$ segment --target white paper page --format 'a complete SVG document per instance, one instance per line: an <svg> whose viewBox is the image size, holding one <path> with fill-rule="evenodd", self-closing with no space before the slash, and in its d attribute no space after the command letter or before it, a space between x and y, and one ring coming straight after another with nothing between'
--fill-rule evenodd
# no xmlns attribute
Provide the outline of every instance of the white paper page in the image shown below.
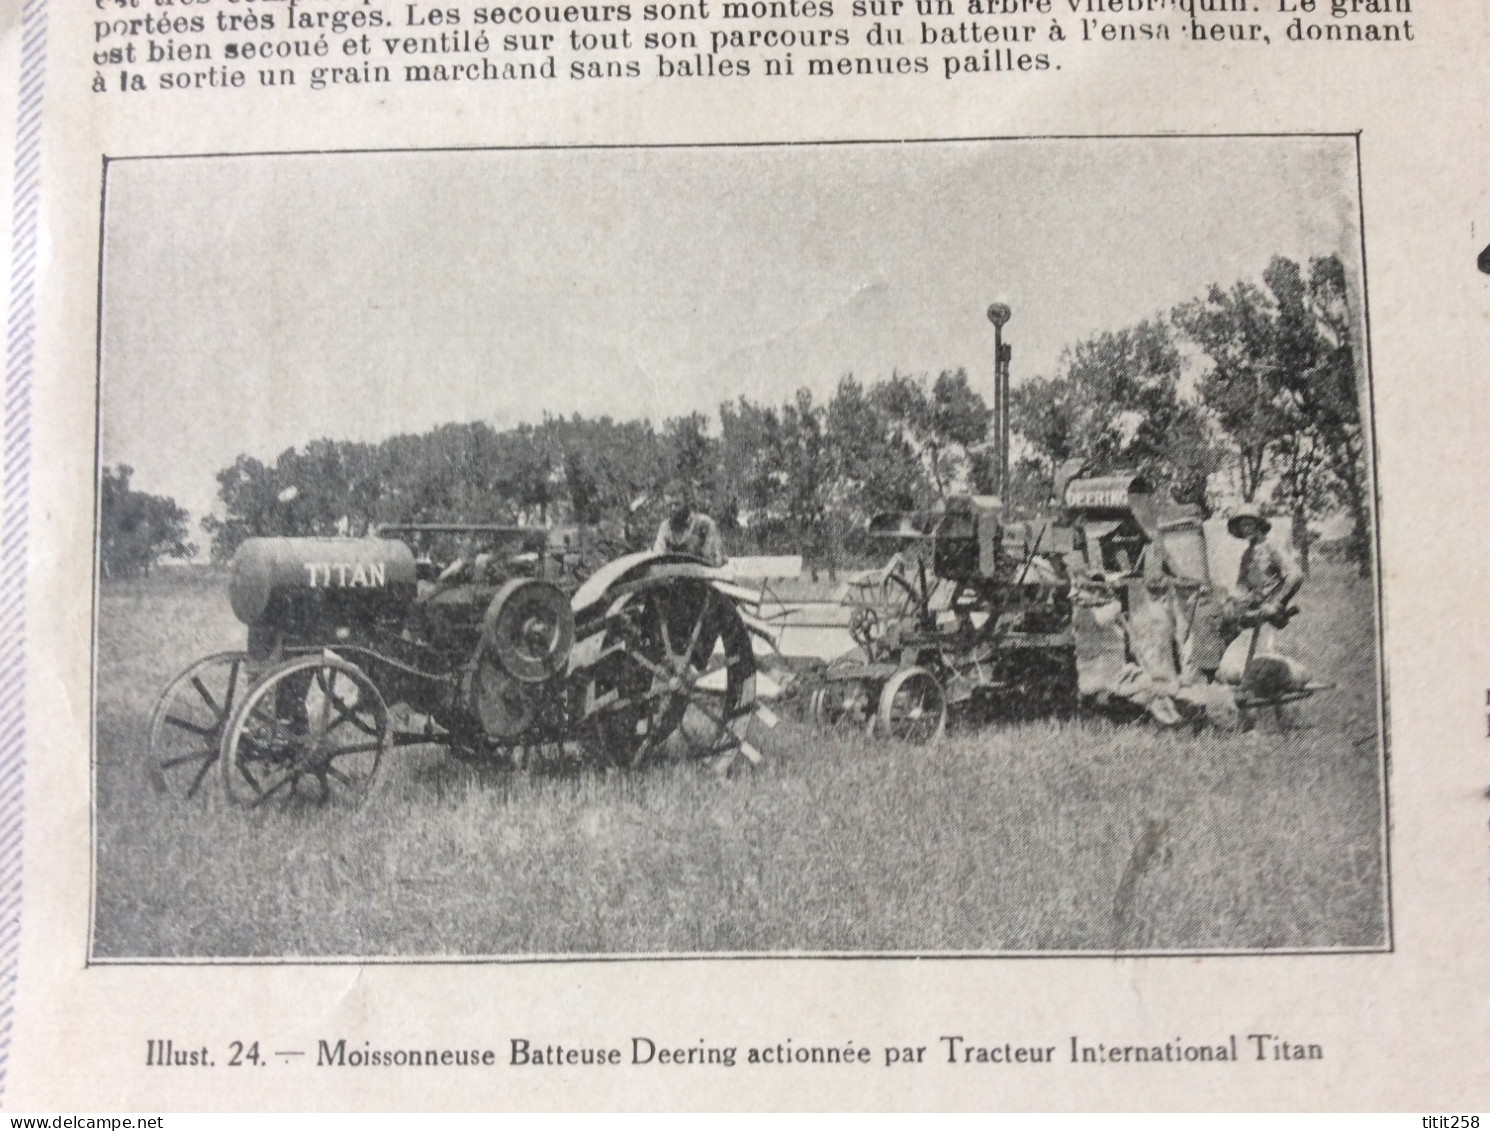
<svg viewBox="0 0 1490 1131"><path fill-rule="evenodd" d="M266 0L96 2L3 9L12 248L0 577L9 897L4 1104L14 1111L648 1109L1473 1110L1485 1100L1486 724L1475 520L1487 244L1479 6L1404 0L807 0L535 6Z"/></svg>

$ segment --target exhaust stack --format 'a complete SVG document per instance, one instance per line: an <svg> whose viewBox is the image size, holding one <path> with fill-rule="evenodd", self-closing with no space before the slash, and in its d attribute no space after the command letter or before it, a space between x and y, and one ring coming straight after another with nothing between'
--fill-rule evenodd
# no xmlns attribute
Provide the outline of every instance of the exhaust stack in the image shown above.
<svg viewBox="0 0 1490 1131"><path fill-rule="evenodd" d="M1012 315L1011 307L1002 303L994 303L987 309L987 316L995 330L995 365L994 422L997 439L998 460L997 495L1002 500L1007 500L1010 482L1009 362L1013 351L1002 342L1002 329Z"/></svg>

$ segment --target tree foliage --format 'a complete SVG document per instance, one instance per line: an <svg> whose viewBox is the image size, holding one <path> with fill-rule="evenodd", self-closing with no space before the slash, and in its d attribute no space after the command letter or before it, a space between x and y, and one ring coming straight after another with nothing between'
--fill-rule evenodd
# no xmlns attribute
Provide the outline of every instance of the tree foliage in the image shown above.
<svg viewBox="0 0 1490 1131"><path fill-rule="evenodd" d="M1201 401L1211 410L1234 451L1242 499L1254 500L1276 448L1277 438L1286 423L1279 397L1280 376L1276 355L1281 344L1279 329L1263 293L1251 282L1239 281L1226 291L1213 284L1206 297L1176 308L1173 319L1210 357L1213 368L1200 380Z"/></svg>
<svg viewBox="0 0 1490 1131"><path fill-rule="evenodd" d="M1263 288L1239 281L1228 292L1212 285L1206 297L1176 308L1173 318L1206 354L1211 366L1199 385L1202 401L1218 422L1232 452L1243 497L1250 501L1266 490L1274 502L1292 514L1296 547L1307 563L1309 519L1345 507L1353 517L1352 557L1364 567L1369 560L1370 524L1367 475L1344 268L1336 256L1311 259L1307 274L1296 262L1275 256L1263 272Z"/></svg>
<svg viewBox="0 0 1490 1131"><path fill-rule="evenodd" d="M197 547L188 540L189 514L171 498L134 490L130 484L134 469L121 463L116 467L103 467L100 489L99 540L100 567L104 577L117 579L148 575L161 558L191 559L197 552Z"/></svg>
<svg viewBox="0 0 1490 1131"><path fill-rule="evenodd" d="M926 500L927 490L920 458L900 429L883 414L875 389L866 390L851 374L842 378L826 411L826 430L836 461L835 493L838 508L858 523L880 511L914 508Z"/></svg>
<svg viewBox="0 0 1490 1131"><path fill-rule="evenodd" d="M943 370L932 383L898 373L870 389L869 406L877 418L874 434L897 451L913 453L921 465L922 479L931 486L937 498L943 498L964 484L972 456L985 441L992 413L982 397L971 389L965 369Z"/></svg>
<svg viewBox="0 0 1490 1131"><path fill-rule="evenodd" d="M282 452L271 464L243 454L217 474L221 509L202 523L219 561L251 534L360 534L371 525L390 522L627 523L635 535L655 528L664 495L683 490L718 519L732 552L800 552L833 568L868 518L881 511L924 509L959 491L991 492L999 466L988 403L962 368L942 368L932 377L896 372L868 382L846 374L826 402L804 389L777 406L742 398L719 406L717 421L699 412L660 422L557 417L500 431L482 422L456 423L371 444L320 439ZM1369 495L1344 268L1334 256L1299 265L1276 257L1256 281L1217 286L1170 312L1069 345L1052 375L1024 379L1011 390L1012 478L1005 501L1015 513L1045 506L1058 468L1076 458L1094 472L1138 471L1182 501L1212 506L1225 468L1245 499L1266 498L1293 511L1300 532L1311 518L1345 508L1356 518L1355 554L1364 562L1369 544Z"/></svg>
<svg viewBox="0 0 1490 1131"><path fill-rule="evenodd" d="M1105 332L1064 352L1057 377L1032 379L1010 390L1011 427L1022 437L1048 484L1065 461L1082 458L1093 469L1137 471L1184 501L1205 502L1205 484L1216 463L1215 445L1203 406L1181 392L1182 360L1169 324L1161 319L1149 319L1123 330Z"/></svg>

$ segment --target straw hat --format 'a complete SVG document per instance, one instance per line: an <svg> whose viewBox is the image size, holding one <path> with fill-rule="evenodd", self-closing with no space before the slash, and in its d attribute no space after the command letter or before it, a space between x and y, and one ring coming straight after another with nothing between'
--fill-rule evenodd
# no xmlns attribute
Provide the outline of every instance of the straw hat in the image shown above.
<svg viewBox="0 0 1490 1131"><path fill-rule="evenodd" d="M1271 528L1271 524L1258 505L1254 503L1245 503L1239 506L1236 510L1227 520L1227 530L1233 536L1239 538L1246 537L1239 528L1246 519L1257 523L1265 535Z"/></svg>

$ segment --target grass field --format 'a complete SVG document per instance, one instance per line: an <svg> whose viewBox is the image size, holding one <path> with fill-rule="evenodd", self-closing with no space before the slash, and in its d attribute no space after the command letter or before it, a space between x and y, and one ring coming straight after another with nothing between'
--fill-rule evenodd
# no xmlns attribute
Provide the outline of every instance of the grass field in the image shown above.
<svg viewBox="0 0 1490 1131"><path fill-rule="evenodd" d="M527 773L471 768L427 748L393 752L374 795L359 809L253 814L228 807L217 794L189 804L155 793L146 772L147 720L159 688L193 657L242 645L244 631L228 610L223 576L182 569L104 588L98 610L95 957L426 956L721 952L1242 950L1382 947L1388 942L1372 587L1336 567L1320 567L1300 597L1304 610L1279 643L1339 687L1298 707L1299 730L1193 736L1090 719L987 727L925 750L860 739L826 738L791 720L753 735L767 757L753 772L723 782L694 765L660 765L629 773L556 766Z"/></svg>

